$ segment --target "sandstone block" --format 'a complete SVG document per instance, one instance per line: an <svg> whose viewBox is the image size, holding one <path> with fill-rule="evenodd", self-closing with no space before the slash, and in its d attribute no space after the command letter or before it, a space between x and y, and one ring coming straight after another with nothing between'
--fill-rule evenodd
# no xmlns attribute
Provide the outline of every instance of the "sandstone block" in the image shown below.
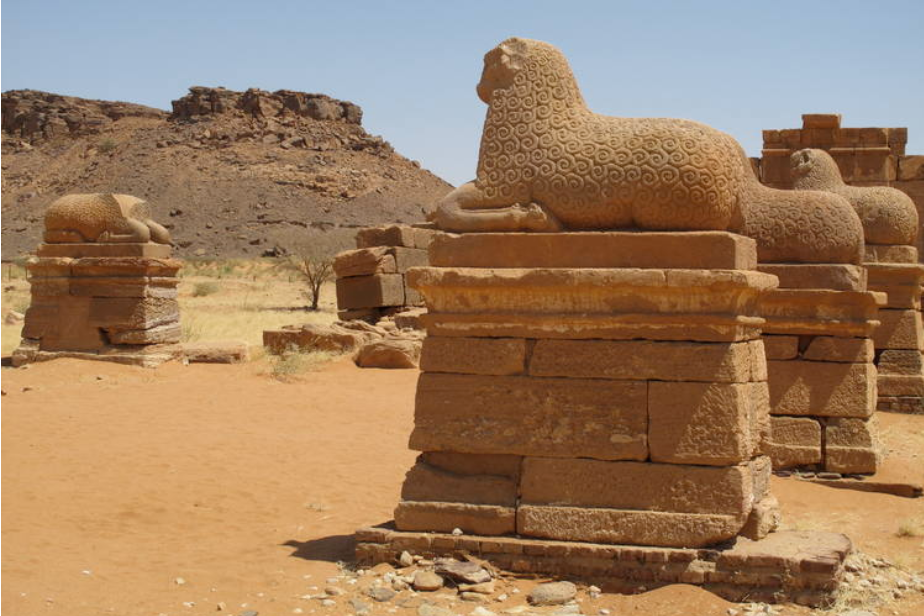
<svg viewBox="0 0 924 616"><path fill-rule="evenodd" d="M568 506L704 514L721 514L737 516L742 520L749 510L754 487L754 472L748 464L725 467L714 467L667 464L536 457L525 457L520 485L521 504Z"/></svg>
<svg viewBox="0 0 924 616"><path fill-rule="evenodd" d="M425 266L429 265L428 252L424 249L394 247L389 250L393 254L396 264L398 273L405 273L412 267Z"/></svg>
<svg viewBox="0 0 924 616"><path fill-rule="evenodd" d="M392 225L388 226L361 229L356 236L357 248L365 248L379 246L399 246L422 249L427 249L430 243L441 232L431 229L399 225Z"/></svg>
<svg viewBox="0 0 924 616"><path fill-rule="evenodd" d="M875 418L868 419L852 418L831 418L826 421L825 428L825 441L826 447L836 446L841 447L873 448L876 444L874 436L875 428Z"/></svg>
<svg viewBox="0 0 924 616"><path fill-rule="evenodd" d="M781 519L778 500L773 495L768 495L758 501L752 509L745 524L739 534L753 541L758 541L763 539L776 530L779 526Z"/></svg>
<svg viewBox="0 0 924 616"><path fill-rule="evenodd" d="M461 235L441 235L430 246L430 264L441 267L488 267L533 268L552 267L575 268L664 268L754 270L757 262L755 242L749 238L725 232L646 232L642 233L620 232L585 232L544 234L522 233L469 233Z"/></svg>
<svg viewBox="0 0 924 616"><path fill-rule="evenodd" d="M709 343L636 340L629 341L582 340L538 340L530 358L529 373L534 376L550 377L595 378L630 380L651 380L729 382L746 382L752 379L752 355L748 343Z"/></svg>
<svg viewBox="0 0 924 616"><path fill-rule="evenodd" d="M233 364L243 363L249 360L249 347L245 342L235 341L211 341L207 342L183 343L183 353L188 363L210 363Z"/></svg>
<svg viewBox="0 0 924 616"><path fill-rule="evenodd" d="M410 448L421 451L453 451L467 453L494 453L574 457L578 456L609 460L647 458L647 385L643 382L443 374L424 372L419 379L416 398L415 427L410 439Z"/></svg>
<svg viewBox="0 0 924 616"><path fill-rule="evenodd" d="M802 356L804 360L855 363L864 363L873 361L875 351L872 340L868 338L843 338L827 336L818 336L811 339Z"/></svg>
<svg viewBox="0 0 924 616"><path fill-rule="evenodd" d="M178 322L180 318L178 300L171 298L143 297L94 297L89 300L88 322L94 326L123 329L148 329L161 325Z"/></svg>
<svg viewBox="0 0 924 616"><path fill-rule="evenodd" d="M403 485L401 496L404 501L427 501L448 502L515 507L517 499L517 482L509 477L485 474L461 474L434 467L419 458L417 462L408 472Z"/></svg>
<svg viewBox="0 0 924 616"><path fill-rule="evenodd" d="M75 277L88 277L95 278L118 277L175 277L182 266L180 261L173 259L158 259L143 257L84 257L71 261L71 275Z"/></svg>
<svg viewBox="0 0 924 616"><path fill-rule="evenodd" d="M924 396L924 375L916 375L912 376L885 374L880 374L877 380L878 391L879 395L887 397L914 396Z"/></svg>
<svg viewBox="0 0 924 616"><path fill-rule="evenodd" d="M651 461L681 464L696 464L722 466L740 463L751 458L761 438L752 434L760 428L752 423L770 414L766 383L700 383L651 381L649 385L648 407L649 417L648 433Z"/></svg>
<svg viewBox="0 0 924 616"><path fill-rule="evenodd" d="M450 532L456 528L468 533L482 535L500 535L514 533L516 529L516 510L511 507L457 503L400 501L394 513L395 525L399 530L410 531Z"/></svg>
<svg viewBox="0 0 924 616"><path fill-rule="evenodd" d="M338 307L342 309L368 308L383 306L399 306L405 304L404 285L403 275L397 274L382 274L371 276L362 276L337 279L336 286Z"/></svg>
<svg viewBox="0 0 924 616"><path fill-rule="evenodd" d="M869 417L875 408L876 388L876 368L870 364L853 364L826 362L812 362L800 360L768 361L771 413L775 415L845 417Z"/></svg>
<svg viewBox="0 0 924 616"><path fill-rule="evenodd" d="M918 251L916 247L905 245L887 245L865 244L864 263L914 263L918 262Z"/></svg>
<svg viewBox="0 0 924 616"><path fill-rule="evenodd" d="M832 472L864 474L872 474L877 471L880 460L879 453L874 449L830 446L825 449L825 469Z"/></svg>
<svg viewBox="0 0 924 616"><path fill-rule="evenodd" d="M90 310L91 298L85 297L63 296L44 297L33 295L32 302L26 312L22 332L23 338L40 340L40 349L44 351L97 351L108 343L100 328L90 324Z"/></svg>
<svg viewBox="0 0 924 616"><path fill-rule="evenodd" d="M766 353L767 360L784 360L795 359L799 353L799 340L798 336L790 336L766 334L762 337Z"/></svg>
<svg viewBox="0 0 924 616"><path fill-rule="evenodd" d="M802 114L803 129L840 129L841 119L841 114Z"/></svg>
<svg viewBox="0 0 924 616"><path fill-rule="evenodd" d="M356 276L362 276L391 273L398 273L394 255L389 253L387 247L373 247L346 251L337 254L333 262L333 267L336 277L340 278Z"/></svg>
<svg viewBox="0 0 924 616"><path fill-rule="evenodd" d="M524 374L526 367L527 340L517 338L476 338L428 336L424 341L421 359L421 370L428 372L440 372L485 375L500 375L504 376Z"/></svg>
<svg viewBox="0 0 924 616"><path fill-rule="evenodd" d="M423 308L411 308L395 314L394 317L395 324L398 329L407 329L422 330L423 326L420 320L421 315L427 311Z"/></svg>
<svg viewBox="0 0 924 616"><path fill-rule="evenodd" d="M181 327L179 322L171 322L145 329L107 330L109 341L113 344L140 344L144 345L155 344L176 343L180 341L182 332Z"/></svg>
<svg viewBox="0 0 924 616"><path fill-rule="evenodd" d="M419 340L387 338L386 339L369 341L359 348L354 359L357 366L364 368L407 369L416 368L419 360L421 344Z"/></svg>
<svg viewBox="0 0 924 616"><path fill-rule="evenodd" d="M875 293L808 289L777 289L761 295L759 312L766 320L763 330L767 334L786 335L832 335L846 337L868 337L875 327L881 299Z"/></svg>
<svg viewBox="0 0 924 616"><path fill-rule="evenodd" d="M447 451L431 451L420 454L419 459L431 466L452 473L463 475L489 475L506 477L518 481L520 476L523 457L521 456L498 454L469 454Z"/></svg>
<svg viewBox="0 0 924 616"><path fill-rule="evenodd" d="M539 537L559 540L658 546L702 547L729 539L737 535L743 525L742 520L735 516L711 514L693 514L579 507L529 505L521 505L516 512L517 534L529 537Z"/></svg>
<svg viewBox="0 0 924 616"><path fill-rule="evenodd" d="M802 289L826 289L842 291L866 291L866 271L862 266L847 264L771 264L759 264L759 271L775 275L779 278L779 288Z"/></svg>
<svg viewBox="0 0 924 616"><path fill-rule="evenodd" d="M822 426L817 420L807 417L770 416L771 434L769 449L769 454L775 468L785 468L817 464L822 461Z"/></svg>
<svg viewBox="0 0 924 616"><path fill-rule="evenodd" d="M907 181L924 180L924 156L903 156L899 158L898 177L897 179L901 181Z"/></svg>
<svg viewBox="0 0 924 616"><path fill-rule="evenodd" d="M924 350L924 324L922 320L920 311L909 310L884 309L879 311L880 326L873 332L873 338L876 349L887 349Z"/></svg>
<svg viewBox="0 0 924 616"><path fill-rule="evenodd" d="M750 380L753 382L766 381L768 377L767 364L767 355L763 340L762 338L748 341L751 357L751 376Z"/></svg>
<svg viewBox="0 0 924 616"><path fill-rule="evenodd" d="M888 375L920 376L924 376L924 357L920 351L914 350L898 350L888 349L881 352L877 366L880 377ZM881 391L879 395L883 395Z"/></svg>
<svg viewBox="0 0 924 616"><path fill-rule="evenodd" d="M70 294L78 296L101 297L151 297L173 299L177 298L177 288L180 278L172 277L143 277L127 276L125 277L76 277L70 279Z"/></svg>

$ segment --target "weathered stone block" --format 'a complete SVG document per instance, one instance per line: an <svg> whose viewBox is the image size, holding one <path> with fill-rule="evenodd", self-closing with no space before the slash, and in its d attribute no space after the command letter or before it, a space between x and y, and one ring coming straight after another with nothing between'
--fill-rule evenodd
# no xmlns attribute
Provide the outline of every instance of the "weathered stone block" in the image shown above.
<svg viewBox="0 0 924 616"><path fill-rule="evenodd" d="M743 526L743 521L735 516L711 514L699 514L560 506L522 505L517 509L517 533L524 536L563 540L638 545L700 547L720 542L736 536Z"/></svg>
<svg viewBox="0 0 924 616"><path fill-rule="evenodd" d="M499 375L506 376L523 374L526 369L527 341L521 338L473 338L428 336L423 343L420 367L422 371L485 375Z"/></svg>
<svg viewBox="0 0 924 616"><path fill-rule="evenodd" d="M107 330L109 341L113 344L141 345L154 344L175 343L180 341L182 333L181 327L179 322L170 322L145 329Z"/></svg>
<svg viewBox="0 0 924 616"><path fill-rule="evenodd" d="M396 527L400 530L412 531L449 532L457 528L467 533L486 535L500 535L514 533L516 529L516 509L509 507L456 503L400 501L394 513Z"/></svg>
<svg viewBox="0 0 924 616"><path fill-rule="evenodd" d="M73 258L96 257L128 257L167 258L171 257L172 247L168 244L146 243L69 243L65 244L41 244L38 248L36 253L38 257L69 257Z"/></svg>
<svg viewBox="0 0 924 616"><path fill-rule="evenodd" d="M433 229L396 225L361 229L356 236L357 248L365 248L379 246L399 246L422 249L427 249L432 239L441 233Z"/></svg>
<svg viewBox="0 0 924 616"><path fill-rule="evenodd" d="M797 360L768 362L771 413L775 415L845 417L869 417L875 408L876 388L876 368L870 364L854 364Z"/></svg>
<svg viewBox="0 0 924 616"><path fill-rule="evenodd" d="M177 299L150 297L94 297L89 300L88 322L97 327L102 327L124 329L148 329L161 325L178 322L180 317Z"/></svg>
<svg viewBox="0 0 924 616"><path fill-rule="evenodd" d="M907 245L887 245L865 244L864 263L918 263L918 251L916 247Z"/></svg>
<svg viewBox="0 0 924 616"><path fill-rule="evenodd" d="M762 264L758 266L759 271L775 275L779 278L779 289L825 289L841 291L865 291L867 278L866 271L862 266L847 264Z"/></svg>
<svg viewBox="0 0 924 616"><path fill-rule="evenodd" d="M681 464L695 464L720 466L741 463L751 458L760 439L754 432L760 428L752 422L759 422L769 414L769 404L766 383L688 383L651 381L649 385L648 409L649 415L649 427L648 432L651 461Z"/></svg>
<svg viewBox="0 0 924 616"><path fill-rule="evenodd" d="M924 180L924 156L916 155L912 156L900 156L898 164L898 180L903 181L907 181Z"/></svg>
<svg viewBox="0 0 924 616"><path fill-rule="evenodd" d="M70 294L77 296L100 297L106 298L119 297L150 297L170 299L176 299L179 279L175 277L143 277L128 276L124 277L75 277L69 279Z"/></svg>
<svg viewBox="0 0 924 616"><path fill-rule="evenodd" d="M387 247L373 247L346 251L337 254L333 262L334 274L339 278L391 273L398 273L394 255L389 253Z"/></svg>
<svg viewBox="0 0 924 616"><path fill-rule="evenodd" d="M822 426L817 420L807 417L770 416L771 432L769 454L775 468L785 468L817 464L821 462L823 457L822 446Z"/></svg>
<svg viewBox="0 0 924 616"><path fill-rule="evenodd" d="M784 360L795 359L799 354L799 340L798 336L789 336L765 334L762 338L764 345L767 360Z"/></svg>
<svg viewBox="0 0 924 616"><path fill-rule="evenodd" d="M429 265L428 252L424 249L396 247L390 249L395 260L398 273L405 273L412 267L425 266Z"/></svg>
<svg viewBox="0 0 924 616"><path fill-rule="evenodd" d="M495 475L510 478L518 482L520 476L523 457L521 456L498 454L470 454L447 451L432 451L421 453L420 459L427 464L452 473L464 475Z"/></svg>
<svg viewBox="0 0 924 616"><path fill-rule="evenodd" d="M647 435L647 384L642 382L467 375L423 373L418 382L415 415L415 427L410 439L410 448L421 451L454 451L468 453L491 453L640 460L648 458Z"/></svg>
<svg viewBox="0 0 924 616"><path fill-rule="evenodd" d="M920 350L924 349L924 326L920 311L909 310L884 309L879 311L880 326L873 333L873 338L876 349L913 349Z"/></svg>
<svg viewBox="0 0 924 616"><path fill-rule="evenodd" d="M708 343L635 340L630 341L580 340L538 340L530 358L529 373L533 376L613 379L726 382L749 382L752 375L752 355L747 343Z"/></svg>
<svg viewBox="0 0 924 616"><path fill-rule="evenodd" d="M924 396L924 375L902 375L880 374L877 381L878 391L879 395L887 397L908 396Z"/></svg>
<svg viewBox="0 0 924 616"><path fill-rule="evenodd" d="M644 232L589 232L544 234L522 233L473 233L439 236L430 247L430 264L441 267L485 267L534 268L551 267L574 268L664 268L753 270L757 265L756 244L752 239L725 232Z"/></svg>
<svg viewBox="0 0 924 616"><path fill-rule="evenodd" d="M381 275L352 277L337 279L336 284L338 307L342 309L367 308L383 306L399 306L405 304L404 283L404 277L399 274L383 274Z"/></svg>
<svg viewBox="0 0 924 616"><path fill-rule="evenodd" d="M893 375L916 376L920 377L924 376L924 357L920 351L916 350L904 350L888 349L881 352L877 366L880 377ZM889 395L883 394L880 390L880 395Z"/></svg>
<svg viewBox="0 0 924 616"><path fill-rule="evenodd" d="M415 465L408 472L402 488L401 498L406 501L432 501L515 507L517 499L517 482L509 477L487 474L465 474L453 472L433 466L419 458Z"/></svg>
<svg viewBox="0 0 924 616"><path fill-rule="evenodd" d="M875 351L872 340L868 338L845 338L825 336L815 336L809 343L802 356L805 360L851 363L864 363L873 361Z"/></svg>
<svg viewBox="0 0 924 616"><path fill-rule="evenodd" d="M714 467L636 462L617 462L583 459L568 459L527 456L524 460L520 489L521 504L548 505L692 513L726 514L743 518L749 510L754 489L754 470L747 464L724 467Z"/></svg>

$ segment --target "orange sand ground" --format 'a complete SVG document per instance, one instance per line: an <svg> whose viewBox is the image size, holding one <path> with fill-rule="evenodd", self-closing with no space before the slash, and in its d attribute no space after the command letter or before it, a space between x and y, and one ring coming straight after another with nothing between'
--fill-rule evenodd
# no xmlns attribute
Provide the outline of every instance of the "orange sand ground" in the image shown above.
<svg viewBox="0 0 924 616"><path fill-rule="evenodd" d="M351 559L353 529L390 520L403 477L416 455L405 447L411 428L416 371L359 370L344 358L284 384L267 375L264 362L227 366L167 364L156 371L68 359L34 365L25 370L3 369L2 453L3 471L3 612L10 615L190 615L257 611L262 615L350 613L348 605L323 609L317 600L300 599L339 571L337 561ZM848 533L859 549L916 571L924 570L922 535L897 536L900 525L924 525L924 500L827 488L790 479L773 479L788 527L836 530ZM634 596L609 595L582 604L586 614L607 606L615 615L724 616L731 604L695 587L676 585ZM887 444L895 450L884 475L924 481L924 417L882 414L881 423ZM878 613L913 616L924 613L924 595L910 595ZM495 612L522 603L525 592L489 606ZM388 614L391 604L375 604L372 614ZM804 614L808 610L788 605L781 614ZM466 615L475 606L460 603L456 611ZM525 591L535 582L517 582Z"/></svg>

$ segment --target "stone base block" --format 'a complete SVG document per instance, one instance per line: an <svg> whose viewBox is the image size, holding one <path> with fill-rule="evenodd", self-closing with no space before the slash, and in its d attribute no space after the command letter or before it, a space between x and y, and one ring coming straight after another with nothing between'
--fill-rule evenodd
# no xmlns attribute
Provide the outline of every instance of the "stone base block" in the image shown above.
<svg viewBox="0 0 924 616"><path fill-rule="evenodd" d="M869 337L878 325L877 316L880 304L885 302L885 295L869 292L808 289L778 289L762 295L758 311L767 320L763 329L765 333L781 335L823 335L860 338Z"/></svg>
<svg viewBox="0 0 924 616"><path fill-rule="evenodd" d="M867 281L866 269L861 266L848 264L759 264L759 271L775 275L779 278L781 289L824 289L838 291L866 291Z"/></svg>
<svg viewBox="0 0 924 616"><path fill-rule="evenodd" d="M887 349L924 350L924 323L923 325L921 311L909 309L881 309L878 318L881 324L872 335L876 350Z"/></svg>
<svg viewBox="0 0 924 616"><path fill-rule="evenodd" d="M924 398L915 396L879 396L877 403L877 411L913 414L924 414Z"/></svg>
<svg viewBox="0 0 924 616"><path fill-rule="evenodd" d="M155 367L165 362L182 358L184 353L182 345L176 344L166 344L131 346L108 346L95 351L48 351L39 349L39 341L35 340L24 339L18 348L13 352L11 360L14 368L25 364L64 358L103 361L150 368Z"/></svg>
<svg viewBox="0 0 924 616"><path fill-rule="evenodd" d="M387 306L400 306L405 304L404 281L404 276L400 274L381 274L377 275L349 277L337 279L336 283L337 305L342 310L346 309L369 308Z"/></svg>
<svg viewBox="0 0 924 616"><path fill-rule="evenodd" d="M771 434L768 450L774 469L801 467L819 464L823 461L822 438L822 426L818 421L810 417L800 417L770 416Z"/></svg>
<svg viewBox="0 0 924 616"><path fill-rule="evenodd" d="M768 361L771 413L775 415L835 417L868 417L874 412L876 396L876 368L870 363L841 363L799 360L779 361Z"/></svg>
<svg viewBox="0 0 924 616"><path fill-rule="evenodd" d="M878 392L881 396L888 397L924 397L924 375L908 375L880 374L877 379Z"/></svg>
<svg viewBox="0 0 924 616"><path fill-rule="evenodd" d="M918 251L916 247L908 245L879 245L866 243L864 253L864 263L909 263L916 264L918 261Z"/></svg>
<svg viewBox="0 0 924 616"><path fill-rule="evenodd" d="M645 547L511 537L405 532L377 527L358 530L356 534L356 558L364 566L394 561L403 550L425 557L473 555L487 560L499 568L515 575L544 575L578 579L589 584L596 584L608 592L630 592L678 583L698 585L732 601L789 602L818 607L830 604L836 596L843 571L844 560L853 549L850 540L842 534L813 531L789 531L772 533L757 542L742 537L723 547L698 549Z"/></svg>

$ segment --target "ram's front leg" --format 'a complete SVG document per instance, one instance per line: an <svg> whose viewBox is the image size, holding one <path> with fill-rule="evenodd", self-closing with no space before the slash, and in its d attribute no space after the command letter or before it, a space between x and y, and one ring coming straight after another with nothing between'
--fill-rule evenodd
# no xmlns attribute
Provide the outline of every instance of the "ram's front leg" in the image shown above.
<svg viewBox="0 0 924 616"><path fill-rule="evenodd" d="M450 192L439 204L433 220L441 230L453 232L488 232L557 231L561 229L561 225L553 215L540 205L533 203L525 205L515 204L499 207L487 206L483 193L474 182L469 182Z"/></svg>

